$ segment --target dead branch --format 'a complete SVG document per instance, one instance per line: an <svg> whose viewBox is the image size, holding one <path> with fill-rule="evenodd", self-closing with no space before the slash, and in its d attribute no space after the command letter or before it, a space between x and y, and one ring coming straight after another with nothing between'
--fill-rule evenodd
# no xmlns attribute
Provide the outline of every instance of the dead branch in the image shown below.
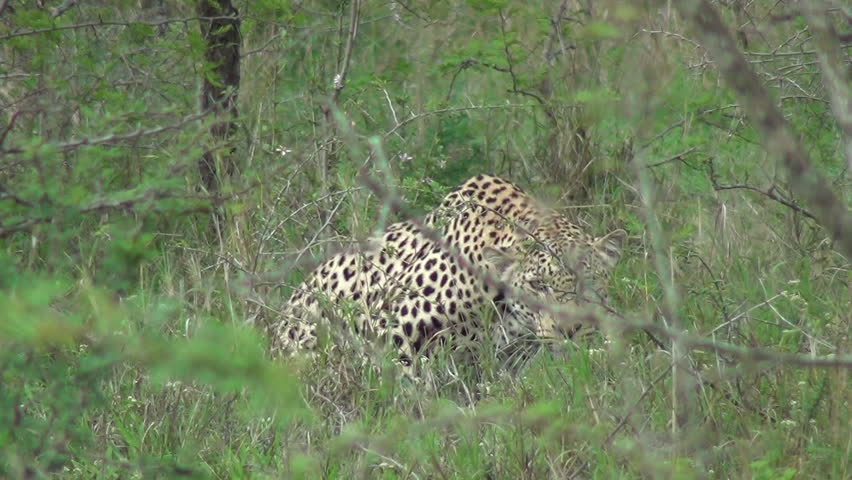
<svg viewBox="0 0 852 480"><path fill-rule="evenodd" d="M1 150L7 136L14 126L16 121L20 115L25 112L19 111L15 111L10 117L9 121L7 125L0 134L0 148Z"/></svg>
<svg viewBox="0 0 852 480"><path fill-rule="evenodd" d="M511 73L510 69L491 63L482 61L476 58L467 58L461 62L451 80L446 97L446 101L449 102L451 98L455 83L458 77L461 73L463 71L474 66L479 65L500 72L507 73Z"/></svg>

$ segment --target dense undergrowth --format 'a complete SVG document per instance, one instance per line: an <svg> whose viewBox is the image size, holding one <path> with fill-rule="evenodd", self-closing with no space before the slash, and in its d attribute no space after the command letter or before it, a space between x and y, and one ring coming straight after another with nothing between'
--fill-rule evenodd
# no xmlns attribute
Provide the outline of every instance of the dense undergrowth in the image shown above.
<svg viewBox="0 0 852 480"><path fill-rule="evenodd" d="M786 186L786 182L690 31L665 7L564 2L565 10L471 0L361 5L359 27L338 101L329 105L345 53L352 2L235 2L243 19L239 130L233 139L238 170L215 195L198 187L197 160L206 148L225 150L206 136L211 118L196 115L198 77L209 74L192 8L161 3L82 2L54 18L49 10L18 1L0 15L2 129L0 185L0 477L169 478L847 478L852 474L849 369L799 366L774 354L844 355L850 344L850 265ZM502 174L598 234L623 227L630 238L608 289L613 306L623 316L672 325L713 341L771 352L766 359L694 348L682 363L671 361L671 339L613 328L541 349L524 363L502 369L485 343L476 369L437 355L422 382L402 380L390 354L379 349L369 359L347 350L309 360L268 361L264 331L294 286L322 256L399 218L357 178L365 172L396 191L413 212L429 211L450 188L479 172ZM849 206L851 190L840 138L802 18L744 28L746 51L818 167ZM773 2L751 2L746 8L718 6L731 26L769 17Z"/></svg>

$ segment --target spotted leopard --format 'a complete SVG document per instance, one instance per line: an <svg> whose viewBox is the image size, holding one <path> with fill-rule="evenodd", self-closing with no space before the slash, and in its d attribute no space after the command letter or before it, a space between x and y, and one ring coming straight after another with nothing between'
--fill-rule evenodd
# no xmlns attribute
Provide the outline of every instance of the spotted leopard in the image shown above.
<svg viewBox="0 0 852 480"><path fill-rule="evenodd" d="M578 279L591 278L591 284L602 285L619 256L624 232L619 230L600 238L590 237L560 214L542 207L514 184L494 176L478 175L456 188L421 223L410 221L393 224L383 235L367 242L368 248L338 253L322 264L294 293L274 331L273 345L277 353L316 348L316 322L352 318L355 333L388 338L399 350L401 360L406 363L419 354L441 333L440 338L453 338L458 345L474 343L483 336L481 319L483 310L491 309L497 313L493 327L497 337L507 343L530 333L544 338L559 335L558 323L547 314L528 308L520 297L532 295L548 302L575 301Z"/></svg>

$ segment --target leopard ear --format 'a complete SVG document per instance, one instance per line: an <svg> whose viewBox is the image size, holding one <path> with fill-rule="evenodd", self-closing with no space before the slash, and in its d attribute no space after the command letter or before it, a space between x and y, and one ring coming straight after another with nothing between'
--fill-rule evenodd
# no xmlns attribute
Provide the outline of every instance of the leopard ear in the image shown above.
<svg viewBox="0 0 852 480"><path fill-rule="evenodd" d="M483 249L483 260L489 264L493 265L497 274L502 277L512 273L513 267L517 264L517 260L513 254L504 250L488 246Z"/></svg>
<svg viewBox="0 0 852 480"><path fill-rule="evenodd" d="M621 229L617 229L604 236L598 238L594 241L597 252L610 268L616 265L621 255L621 252L627 240L627 232Z"/></svg>

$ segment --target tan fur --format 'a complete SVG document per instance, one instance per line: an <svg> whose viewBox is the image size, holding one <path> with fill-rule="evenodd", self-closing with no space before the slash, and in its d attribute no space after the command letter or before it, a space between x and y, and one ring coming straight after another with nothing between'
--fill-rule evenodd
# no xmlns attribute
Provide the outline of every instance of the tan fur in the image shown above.
<svg viewBox="0 0 852 480"><path fill-rule="evenodd" d="M557 334L552 320L527 308L523 303L483 282L483 271L497 277L516 291L555 302L569 301L569 292L575 290L578 270L591 272L592 283L602 285L618 257L620 233L597 239L586 234L560 214L543 208L514 184L494 176L482 175L470 179L447 195L438 208L424 219L425 225L440 232L445 246L433 241L411 221L394 224L382 236L368 242L368 249L337 254L325 262L296 290L275 330L273 344L276 354L316 348L316 322L336 322L346 317L345 305L355 305L354 326L357 333L388 338L397 347L404 363L423 351L437 333L444 332L460 344L474 343L483 337L480 316L485 309L497 307L497 325L501 337L509 342L522 335L552 336Z"/></svg>

